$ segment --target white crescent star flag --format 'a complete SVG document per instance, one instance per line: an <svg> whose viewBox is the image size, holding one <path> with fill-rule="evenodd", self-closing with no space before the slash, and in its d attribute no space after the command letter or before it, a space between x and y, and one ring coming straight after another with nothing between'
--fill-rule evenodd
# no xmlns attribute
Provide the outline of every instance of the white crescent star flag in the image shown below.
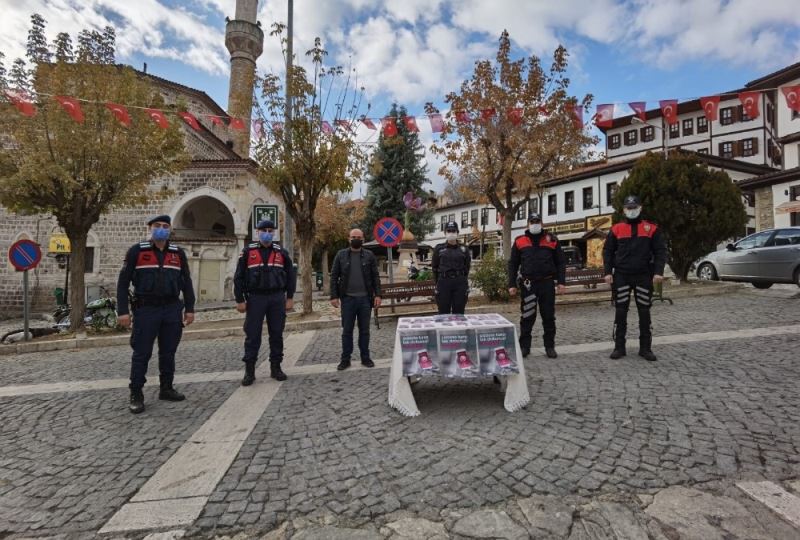
<svg viewBox="0 0 800 540"><path fill-rule="evenodd" d="M800 112L800 85L796 85L794 86L787 86L780 88L783 94L786 101L788 107L793 111Z"/></svg>
<svg viewBox="0 0 800 540"><path fill-rule="evenodd" d="M111 111L117 121L121 124L127 127L130 126L131 120L128 112L126 108L119 104L111 102L107 102L106 106L109 111Z"/></svg>
<svg viewBox="0 0 800 540"><path fill-rule="evenodd" d="M661 108L662 114L668 124L672 125L678 123L677 108L677 100L660 100L659 104Z"/></svg>
<svg viewBox="0 0 800 540"><path fill-rule="evenodd" d="M195 116L188 112L179 112L178 115L189 125L194 129L200 131L201 127Z"/></svg>
<svg viewBox="0 0 800 540"><path fill-rule="evenodd" d="M155 109L144 109L153 122L155 122L160 128L164 129L168 128L169 124L162 110Z"/></svg>
<svg viewBox="0 0 800 540"><path fill-rule="evenodd" d="M613 123L614 109L614 104L601 104L597 106L595 118L595 126L603 128L608 128L612 127Z"/></svg>
<svg viewBox="0 0 800 540"><path fill-rule="evenodd" d="M742 92L738 94L738 96L743 106L744 111L750 119L756 119L759 115L759 110L760 92L754 91L752 92Z"/></svg>
<svg viewBox="0 0 800 540"><path fill-rule="evenodd" d="M14 106L22 115L30 117L34 116L36 113L36 107L30 98L24 92L18 91L6 91L4 94Z"/></svg>
<svg viewBox="0 0 800 540"><path fill-rule="evenodd" d="M709 96L700 98L700 103L703 108L705 116L708 121L716 121L718 118L718 109L720 100L720 96Z"/></svg>
<svg viewBox="0 0 800 540"><path fill-rule="evenodd" d="M58 101L61 106L77 123L84 123L84 116L79 103L77 99L66 96L55 96L56 101Z"/></svg>
<svg viewBox="0 0 800 540"><path fill-rule="evenodd" d="M638 102L631 102L627 105L635 112L636 116L642 120L642 121L646 121L646 102L642 101Z"/></svg>
<svg viewBox="0 0 800 540"><path fill-rule="evenodd" d="M433 133L441 133L444 129L444 121L442 115L438 113L434 113L427 116L431 125L431 129Z"/></svg>

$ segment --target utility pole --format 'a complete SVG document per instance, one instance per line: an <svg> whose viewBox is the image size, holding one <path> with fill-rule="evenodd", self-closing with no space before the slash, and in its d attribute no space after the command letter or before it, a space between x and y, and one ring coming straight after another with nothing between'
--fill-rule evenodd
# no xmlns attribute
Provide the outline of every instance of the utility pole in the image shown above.
<svg viewBox="0 0 800 540"><path fill-rule="evenodd" d="M292 104L290 83L293 61L293 0L288 0L287 34L286 57L285 96L285 125L284 132L287 158L291 148L291 136ZM285 213L285 218L283 246L293 258L293 221L288 209Z"/></svg>

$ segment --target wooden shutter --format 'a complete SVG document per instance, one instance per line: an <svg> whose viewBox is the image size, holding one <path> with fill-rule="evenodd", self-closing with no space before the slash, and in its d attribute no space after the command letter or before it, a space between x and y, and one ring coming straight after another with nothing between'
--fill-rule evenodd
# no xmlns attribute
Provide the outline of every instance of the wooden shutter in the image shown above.
<svg viewBox="0 0 800 540"><path fill-rule="evenodd" d="M733 123L735 123L741 121L742 117L743 110L743 106L739 105L741 106L733 107L732 110L732 115Z"/></svg>
<svg viewBox="0 0 800 540"><path fill-rule="evenodd" d="M724 154L724 142L722 142L718 144L718 154L721 158Z"/></svg>
<svg viewBox="0 0 800 540"><path fill-rule="evenodd" d="M753 137L752 139L753 143L753 155L757 155L759 152L759 141L757 137Z"/></svg>

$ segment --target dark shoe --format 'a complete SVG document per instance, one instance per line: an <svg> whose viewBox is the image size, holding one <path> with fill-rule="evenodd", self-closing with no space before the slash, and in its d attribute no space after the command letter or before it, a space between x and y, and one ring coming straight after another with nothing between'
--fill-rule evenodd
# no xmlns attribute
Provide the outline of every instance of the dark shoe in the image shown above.
<svg viewBox="0 0 800 540"><path fill-rule="evenodd" d="M374 362L370 359L366 359L361 362L363 366L368 368L372 368L375 366Z"/></svg>
<svg viewBox="0 0 800 540"><path fill-rule="evenodd" d="M159 400L163 400L176 402L185 400L185 396L170 386L168 387L162 387L159 392Z"/></svg>
<svg viewBox="0 0 800 540"><path fill-rule="evenodd" d="M521 351L523 357L528 357L530 354L530 349L528 348L522 348Z"/></svg>
<svg viewBox="0 0 800 540"><path fill-rule="evenodd" d="M555 348L551 347L545 349L546 355L549 358L557 358L558 356L557 352L556 352Z"/></svg>
<svg viewBox="0 0 800 540"><path fill-rule="evenodd" d="M646 360L652 362L658 361L656 356L651 350L640 350L638 354Z"/></svg>
<svg viewBox="0 0 800 540"><path fill-rule="evenodd" d="M609 358L614 359L618 359L623 357L626 356L626 350L624 349L615 348L611 354Z"/></svg>
<svg viewBox="0 0 800 540"><path fill-rule="evenodd" d="M350 360L343 360L337 365L337 370L341 371L346 369L350 367L352 365L351 364Z"/></svg>
<svg viewBox="0 0 800 540"><path fill-rule="evenodd" d="M281 369L280 365L272 365L271 367L270 374L271 378L275 379L279 381L283 381L287 380L287 376Z"/></svg>
<svg viewBox="0 0 800 540"><path fill-rule="evenodd" d="M139 414L145 411L145 407L144 402L143 393L141 389L137 390L132 389L130 395L129 409L131 413L135 414Z"/></svg>
<svg viewBox="0 0 800 540"><path fill-rule="evenodd" d="M241 386L249 386L253 384L255 380L255 362L246 362L245 365L245 374L241 382Z"/></svg>

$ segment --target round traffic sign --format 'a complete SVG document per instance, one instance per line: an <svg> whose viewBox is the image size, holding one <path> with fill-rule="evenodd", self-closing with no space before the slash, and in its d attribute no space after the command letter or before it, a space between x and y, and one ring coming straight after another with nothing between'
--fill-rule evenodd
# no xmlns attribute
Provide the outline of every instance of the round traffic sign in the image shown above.
<svg viewBox="0 0 800 540"><path fill-rule="evenodd" d="M11 245L8 253L9 261L16 270L21 271L29 270L36 267L39 263L42 257L41 250L38 244L30 240L20 240Z"/></svg>
<svg viewBox="0 0 800 540"><path fill-rule="evenodd" d="M379 220L375 225L373 231L373 236L378 243L384 247L394 247L399 244L403 233L403 227L397 219L388 217Z"/></svg>

